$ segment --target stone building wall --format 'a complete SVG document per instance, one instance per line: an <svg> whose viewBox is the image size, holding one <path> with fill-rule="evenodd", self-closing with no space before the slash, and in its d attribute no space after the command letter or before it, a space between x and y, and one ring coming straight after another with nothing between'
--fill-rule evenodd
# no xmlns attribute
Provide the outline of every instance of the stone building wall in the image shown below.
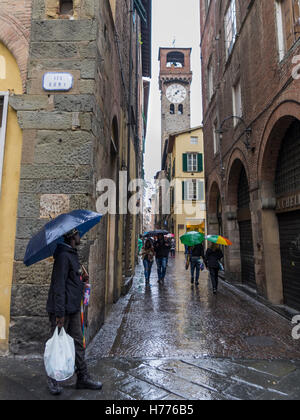
<svg viewBox="0 0 300 420"><path fill-rule="evenodd" d="M58 14L57 1L47 0L33 0L32 22L26 95L11 97L10 104L17 112L20 126L23 130L24 140L21 176L11 311L10 348L13 354L39 350L48 333L48 322L45 307L51 276L53 260L47 260L29 268L25 267L22 262L27 244L32 235L44 225L51 216L74 209L87 209L95 211L98 194L96 190L97 182L103 178L114 179L118 185L118 171L128 165L128 145L130 146L131 162L135 162L135 154L140 153L135 144L135 132L133 127L129 135L128 100L130 88L129 61L129 1L119 2L115 11L111 10L109 1L86 0L74 2L74 15L71 20ZM80 251L81 260L89 270L92 284L92 296L89 311L88 341L96 334L103 322L111 304L119 298L125 283L124 265L116 263L125 258L124 248L131 259L131 275L134 270L136 233L135 228L131 230L131 236L125 237L128 218L119 216L113 218L105 216L97 227L84 238ZM73 88L68 92L45 92L42 87L43 74L50 72L69 72L74 78ZM132 104L135 104L138 87L132 80ZM131 177L136 177L137 166L133 166ZM133 70L137 64L132 50Z"/></svg>

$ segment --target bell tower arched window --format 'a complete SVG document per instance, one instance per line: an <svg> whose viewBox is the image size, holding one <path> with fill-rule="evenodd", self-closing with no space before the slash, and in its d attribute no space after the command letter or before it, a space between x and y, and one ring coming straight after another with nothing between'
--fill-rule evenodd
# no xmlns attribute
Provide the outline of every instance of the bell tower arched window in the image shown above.
<svg viewBox="0 0 300 420"><path fill-rule="evenodd" d="M185 58L183 53L176 51L168 53L167 56L167 67L169 67L169 68L174 66L176 68L183 68L185 64Z"/></svg>

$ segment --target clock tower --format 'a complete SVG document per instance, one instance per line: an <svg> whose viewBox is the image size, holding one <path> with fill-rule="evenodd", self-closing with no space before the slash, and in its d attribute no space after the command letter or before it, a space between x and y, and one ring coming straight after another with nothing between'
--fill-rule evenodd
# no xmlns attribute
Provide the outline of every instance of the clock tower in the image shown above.
<svg viewBox="0 0 300 420"><path fill-rule="evenodd" d="M191 125L191 85L192 81L191 60L191 48L160 48L159 52L160 70L159 80L161 95L161 108L162 116L161 120L162 126L162 155L163 157L166 142L170 134L190 129Z"/></svg>

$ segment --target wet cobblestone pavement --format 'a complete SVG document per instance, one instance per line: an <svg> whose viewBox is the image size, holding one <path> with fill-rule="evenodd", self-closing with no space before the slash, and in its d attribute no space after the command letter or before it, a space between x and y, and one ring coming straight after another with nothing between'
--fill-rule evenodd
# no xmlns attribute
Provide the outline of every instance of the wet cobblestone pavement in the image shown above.
<svg viewBox="0 0 300 420"><path fill-rule="evenodd" d="M102 400L256 400L300 400L300 341L293 340L291 335L292 325L287 320L228 285L221 283L218 296L212 295L207 273L203 273L199 288L190 285L189 273L185 270L183 256L178 256L175 261L170 260L167 277L163 286L158 284L155 263L150 286L145 285L142 269L138 267L134 285L130 293L115 305L102 329L88 350L87 356L91 374L104 382L103 392L79 391L74 390L74 380L64 384L64 394L57 399ZM11 399L55 399L47 394L42 360L0 358L0 400Z"/></svg>

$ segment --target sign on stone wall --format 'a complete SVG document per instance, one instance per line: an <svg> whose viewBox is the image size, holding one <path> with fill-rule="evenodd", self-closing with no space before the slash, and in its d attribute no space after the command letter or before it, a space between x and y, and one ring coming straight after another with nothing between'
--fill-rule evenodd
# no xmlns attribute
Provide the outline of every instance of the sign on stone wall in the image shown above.
<svg viewBox="0 0 300 420"><path fill-rule="evenodd" d="M295 194L281 198L277 200L277 205L276 209L278 212L282 212L292 210L296 210L300 208L300 193L295 193Z"/></svg>
<svg viewBox="0 0 300 420"><path fill-rule="evenodd" d="M40 203L40 218L43 219L55 218L61 214L70 212L70 201L68 195L60 194L47 194L41 196Z"/></svg>
<svg viewBox="0 0 300 420"><path fill-rule="evenodd" d="M47 91L68 91L72 89L73 85L73 78L72 74L63 72L48 72L44 74L42 83L43 85L43 89Z"/></svg>

